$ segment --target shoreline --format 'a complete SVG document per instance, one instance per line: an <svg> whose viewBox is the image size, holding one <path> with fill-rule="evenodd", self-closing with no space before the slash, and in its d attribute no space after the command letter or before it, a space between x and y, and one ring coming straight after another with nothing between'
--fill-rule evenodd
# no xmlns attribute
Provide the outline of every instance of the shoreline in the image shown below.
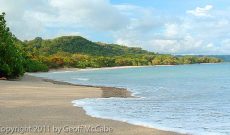
<svg viewBox="0 0 230 135"><path fill-rule="evenodd" d="M131 93L126 90L113 88L109 87L95 87L71 85L69 83L53 81L49 80L43 80L40 78L28 75L26 75L19 81L8 81L4 80L0 81L1 86L0 91L0 108L1 106L0 115L2 116L0 119L2 127L7 126L19 126L31 124L35 124L42 125L42 124L59 126L68 125L72 126L81 125L87 125L94 126L100 124L111 127L115 130L110 133L102 133L100 134L123 135L137 135L141 134L162 135L179 135L179 133L155 129L142 126L139 126L115 120L99 118L95 118L90 116L86 114L85 110L81 107L74 107L71 101L87 98L102 98L104 95L106 98L111 97L124 97L122 98L130 97ZM85 132L79 134L93 134L91 133ZM46 134L53 134L51 133L43 133ZM34 133L27 133L30 134L36 134Z"/></svg>
<svg viewBox="0 0 230 135"><path fill-rule="evenodd" d="M94 68L87 68L83 69L79 68L67 68L69 67L65 68L51 69L47 72L65 72L80 71L88 71L103 70L108 70L119 69L134 68L150 67L153 67L151 66L116 66L114 67L108 67Z"/></svg>
<svg viewBox="0 0 230 135"><path fill-rule="evenodd" d="M114 97L121 98L141 98L133 95L135 94L124 88L111 87L105 86L99 86L89 85L77 84L61 81L54 80L52 79L48 79L41 77L36 77L41 79L46 82L50 82L54 84L65 85L77 86L84 87L100 88L102 90L102 94L100 98L110 98ZM127 123L132 125L141 126L147 128L155 129L169 132L173 132L179 134L186 134L186 133L181 131L181 132L165 129L157 128L149 125L143 124L136 124L121 120L113 119L112 118L100 117L93 116L87 113L85 109L81 106L76 106L74 102L78 100L79 100L78 98L77 100L73 100L71 103L73 104L73 106L82 108L85 112L85 114L91 117L102 119L112 120ZM106 69L115 69L132 68L136 68L141 67L139 66L124 66L126 67L116 68L118 67L106 68L101 68L95 70ZM174 66L172 65L158 65L161 66ZM142 67L148 67L150 66L140 66ZM67 67L66 71L69 71ZM84 70L88 70L88 69L82 69ZM75 70L78 71L80 70Z"/></svg>
<svg viewBox="0 0 230 135"><path fill-rule="evenodd" d="M132 92L124 88L111 87L101 86L86 85L78 84L69 83L69 82L58 81L50 79L46 79L41 77L37 77L37 78L41 78L42 80L46 82L50 82L54 84L64 85L68 85L75 86L85 87L100 88L102 90L102 94L101 97L104 98L118 97L121 98L136 98L136 97L132 95Z"/></svg>
<svg viewBox="0 0 230 135"><path fill-rule="evenodd" d="M138 66L122 66L108 67L92 68L83 68L85 69L79 68L71 68L67 67L54 69L51 69L47 72L66 72L81 71L88 71L103 70L108 70L119 69L134 68L150 67L167 67L174 66L189 65L195 65L193 64L179 64L177 65L154 65ZM226 63L230 63L228 62L221 62L219 63L194 63L197 64L217 64ZM45 73L43 72L36 72L39 73Z"/></svg>

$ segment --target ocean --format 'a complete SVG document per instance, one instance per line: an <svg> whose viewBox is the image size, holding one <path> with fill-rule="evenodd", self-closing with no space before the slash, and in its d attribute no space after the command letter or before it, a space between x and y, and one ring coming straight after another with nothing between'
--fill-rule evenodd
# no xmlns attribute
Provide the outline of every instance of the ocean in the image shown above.
<svg viewBox="0 0 230 135"><path fill-rule="evenodd" d="M164 130L173 131L198 135L230 135L230 63L222 63L218 64L199 64L189 65L167 66L157 66L133 68L113 69L87 70L63 72L54 72L31 74L37 76L77 84L126 88L132 92L136 98L93 98L77 100L72 102L74 106L78 106L83 107L86 111L86 113L94 117L105 118L127 122L133 124L156 128Z"/></svg>

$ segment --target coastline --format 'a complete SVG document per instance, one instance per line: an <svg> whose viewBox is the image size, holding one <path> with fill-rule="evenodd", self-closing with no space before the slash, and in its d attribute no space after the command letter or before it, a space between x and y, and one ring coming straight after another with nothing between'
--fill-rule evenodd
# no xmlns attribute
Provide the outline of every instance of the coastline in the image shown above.
<svg viewBox="0 0 230 135"><path fill-rule="evenodd" d="M180 64L178 65L154 65L138 66L121 66L109 67L93 68L84 68L86 69L78 68L70 68L67 67L65 68L51 69L47 72L66 72L81 71L88 71L103 70L108 70L119 69L134 68L150 67L167 67L174 66L189 65L194 65L192 64ZM230 63L230 62L221 62L219 63L195 63L198 64L215 64L226 63ZM42 71L41 73L43 73Z"/></svg>
<svg viewBox="0 0 230 135"><path fill-rule="evenodd" d="M1 86L0 91L1 96L0 101L0 115L2 116L0 119L1 123L1 127L12 127L30 125L54 125L59 127L63 127L64 125L73 126L81 125L82 126L87 126L105 125L112 128L114 132L103 132L99 134L124 135L137 135L141 134L158 135L179 135L179 133L164 131L156 129L139 126L134 125L123 122L106 119L96 118L87 115L85 111L80 107L74 107L71 103L71 101L80 99L85 98L96 98L121 97L125 98L131 96L131 93L126 90L108 87L101 87L73 85L66 83L49 80L42 80L41 78L35 77L29 75L25 75L20 81L8 81L4 80L0 81ZM78 134L93 134L88 132L80 132L79 130ZM45 134L56 134L50 132L48 133L42 133ZM25 134L37 134L29 132ZM62 131L61 134L65 134Z"/></svg>
<svg viewBox="0 0 230 135"><path fill-rule="evenodd" d="M104 98L116 97L123 98L132 98L135 96L132 96L132 92L131 92L126 89L122 88L110 87L101 86L85 85L75 84L67 82L58 81L50 79L41 78L43 81L48 82L55 84L64 85L68 85L75 86L86 87L91 88L89 87L96 88L100 88L102 90L102 94L101 97ZM41 77L36 77L39 78Z"/></svg>
<svg viewBox="0 0 230 135"><path fill-rule="evenodd" d="M178 66L176 65L148 65L146 66L121 66L109 67L93 68L84 68L86 69L78 68L67 68L69 67L63 68L51 69L47 72L55 73L56 72L67 72L82 71L88 71L103 70L112 70L121 69L136 68L151 67L163 67ZM34 72L37 73L46 73L44 72Z"/></svg>
<svg viewBox="0 0 230 135"><path fill-rule="evenodd" d="M152 67L150 66L116 66L114 67L108 67L94 68L87 68L83 69L79 68L70 68L66 67L68 68L64 68L52 69L47 72L62 72L67 71L65 72L80 71L89 71L102 70L106 70L119 69L134 68L148 67Z"/></svg>
<svg viewBox="0 0 230 135"><path fill-rule="evenodd" d="M154 65L138 66L121 66L109 67L93 68L83 68L85 69L79 68L71 68L67 67L54 69L50 69L48 72L54 73L57 72L57 73L60 72L67 72L82 71L88 71L103 70L111 70L120 69L135 68L151 67L168 67L175 66L190 65L196 65L194 64L180 64L178 65ZM203 65L202 64L206 65L207 64L207 65L212 64L229 63L230 63L230 62L219 62L221 63L197 63L195 64L199 64ZM47 73L45 72L34 72L35 74L38 73ZM87 85L82 85L84 86L88 86L92 87L93 86Z"/></svg>

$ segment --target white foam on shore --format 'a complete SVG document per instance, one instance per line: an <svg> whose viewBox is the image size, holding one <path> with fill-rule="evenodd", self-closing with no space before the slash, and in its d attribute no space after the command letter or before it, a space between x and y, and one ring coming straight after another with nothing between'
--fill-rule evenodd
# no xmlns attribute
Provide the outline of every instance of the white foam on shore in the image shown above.
<svg viewBox="0 0 230 135"><path fill-rule="evenodd" d="M88 105L87 100L97 100L97 97L96 99L88 98L84 98L86 99L75 100L71 102L74 105L72 106L81 107L86 111L86 114L92 117L98 118L107 119L124 122L127 123L134 125L141 126L149 128L158 129L158 130L174 132L182 134L193 135L226 135L224 134L210 132L206 132L192 131L188 131L181 129L177 128L173 128L163 127L159 125L146 122L142 122L134 119L130 119L119 117L119 115L114 115L113 113L112 117L106 116L102 114L101 114L92 107ZM114 98L117 100L123 100L120 98ZM106 100L109 98L101 98L100 99Z"/></svg>
<svg viewBox="0 0 230 135"><path fill-rule="evenodd" d="M71 79L83 81L89 81L89 78L79 78L73 77L75 78L71 78Z"/></svg>
<svg viewBox="0 0 230 135"><path fill-rule="evenodd" d="M109 70L122 69L135 68L147 67L151 67L149 66L119 66L115 67L108 67L96 68L92 68L80 69L76 71L89 71L102 70Z"/></svg>
<svg viewBox="0 0 230 135"><path fill-rule="evenodd" d="M190 132L180 129L170 128L162 127L158 125L154 125L149 123L143 122L138 121L133 119L126 119L116 116L113 115L113 117L109 117L104 115L102 115L89 106L88 106L86 102L88 101L76 100L75 100L71 102L74 105L72 106L82 107L86 112L86 114L92 117L106 119L114 120L123 122L128 123L134 125L141 126L149 128L152 128L160 130L167 131L175 132L183 134L189 134L204 135L208 135L206 134L198 134L194 132L192 132L194 133ZM105 98L104 100L105 100L109 98ZM87 100L87 98L83 99L86 100ZM92 100L92 98L88 99L91 100ZM213 135L215 135L214 133Z"/></svg>

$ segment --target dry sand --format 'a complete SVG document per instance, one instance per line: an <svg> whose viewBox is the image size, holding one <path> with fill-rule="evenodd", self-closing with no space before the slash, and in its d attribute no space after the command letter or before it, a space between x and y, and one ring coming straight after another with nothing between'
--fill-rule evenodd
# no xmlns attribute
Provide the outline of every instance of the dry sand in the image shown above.
<svg viewBox="0 0 230 135"><path fill-rule="evenodd" d="M78 107L74 107L71 101L78 99L85 98L105 97L118 96L125 97L131 95L127 91L121 92L123 90L116 89L106 88L99 88L80 86L76 86L64 84L56 84L59 82L46 82L50 80L43 81L42 79L26 75L19 81L12 81L0 80L0 134L6 134L5 130L6 131L15 134L20 134L26 132L23 134L38 134L37 132L41 132L40 134L58 134L56 129L62 129L60 134L85 135L129 135L179 135L176 133L164 131L144 127L132 125L127 123L111 120L96 118L86 115L84 110Z"/></svg>

